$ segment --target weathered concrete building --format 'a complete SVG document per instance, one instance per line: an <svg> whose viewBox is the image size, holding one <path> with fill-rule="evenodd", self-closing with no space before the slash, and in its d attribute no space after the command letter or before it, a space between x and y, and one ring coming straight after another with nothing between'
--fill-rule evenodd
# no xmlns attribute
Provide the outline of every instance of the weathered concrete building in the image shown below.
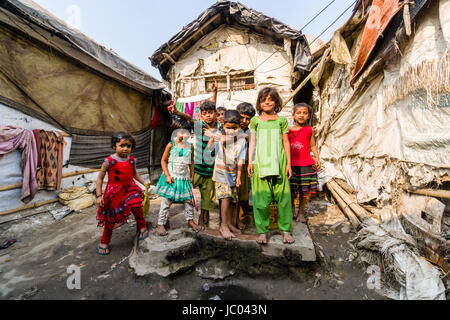
<svg viewBox="0 0 450 320"><path fill-rule="evenodd" d="M311 56L305 36L301 32L291 28L276 20L236 2L222 1L212 6L156 51L150 59L153 65L159 69L162 76L167 82L176 101L189 102L200 101L211 95L211 85L215 78L218 83L218 92L217 105L232 109L242 102L256 103L258 91L264 87L269 86L277 88L283 99L288 98L301 73L311 67ZM287 114L291 109L285 108L282 114Z"/></svg>

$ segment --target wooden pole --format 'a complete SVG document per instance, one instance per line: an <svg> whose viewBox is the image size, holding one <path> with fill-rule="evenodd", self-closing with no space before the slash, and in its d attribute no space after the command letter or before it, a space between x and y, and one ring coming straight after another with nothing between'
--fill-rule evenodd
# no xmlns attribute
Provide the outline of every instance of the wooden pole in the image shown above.
<svg viewBox="0 0 450 320"><path fill-rule="evenodd" d="M5 191L11 190L14 189L18 189L22 187L22 183L17 183L15 184L3 186L0 186L0 192Z"/></svg>
<svg viewBox="0 0 450 320"><path fill-rule="evenodd" d="M449 199L450 197L450 192L449 190L429 189L417 189L412 187L408 187L410 188L405 189L405 191L416 194L434 197L440 198L444 198Z"/></svg>
<svg viewBox="0 0 450 320"><path fill-rule="evenodd" d="M349 194L355 194L355 190L345 181L340 179L334 179L340 186L343 189Z"/></svg>
<svg viewBox="0 0 450 320"><path fill-rule="evenodd" d="M284 108L294 97L306 84L311 78L313 76L313 72L310 72L309 74L287 99L284 101L283 106Z"/></svg>
<svg viewBox="0 0 450 320"><path fill-rule="evenodd" d="M208 26L213 22L219 17L221 16L221 13L218 13L209 20L195 32L185 40L173 50L168 53L171 56L180 49L193 38L200 33ZM161 65L167 61L168 61L167 57L165 57L159 64Z"/></svg>
<svg viewBox="0 0 450 320"><path fill-rule="evenodd" d="M29 204L21 207L5 211L0 212L0 216L8 215L14 213L25 210L30 209L37 208L45 205L54 203L58 202L58 198L55 199L47 200L41 202Z"/></svg>
<svg viewBox="0 0 450 320"><path fill-rule="evenodd" d="M290 102L295 96L307 83L312 77L314 73L315 68L314 67L316 63L321 64L323 59L327 59L328 57L329 52L331 52L331 48L328 48L324 53L322 57L322 59L316 61L312 66L313 67L309 74L302 82L294 91L288 98L288 99L284 101L283 106L283 107L287 106L285 105Z"/></svg>
<svg viewBox="0 0 450 320"><path fill-rule="evenodd" d="M409 3L411 3L407 0L406 0L404 4L403 13L404 24L405 26L406 35L409 36L411 35L411 23L410 14Z"/></svg>
<svg viewBox="0 0 450 320"><path fill-rule="evenodd" d="M361 221L369 225L378 224L378 220L371 216L370 213L357 204L356 197L348 195L337 183L333 178L327 184L328 187L332 186L333 188L338 194L346 204L346 207L349 207L356 215Z"/></svg>
<svg viewBox="0 0 450 320"><path fill-rule="evenodd" d="M84 170L79 170L62 174L62 178L66 178L80 175L93 173L100 172L100 169L86 169ZM17 184L13 184L4 186L0 186L0 192L5 191L16 189L18 189L22 187L22 183L15 183ZM141 171L138 171L138 173L143 173L142 169Z"/></svg>
<svg viewBox="0 0 450 320"><path fill-rule="evenodd" d="M360 224L360 222L358 219L342 198L339 196L338 192L334 189L335 185L328 182L327 185L333 196L336 200L338 204L342 209L354 228L358 228Z"/></svg>

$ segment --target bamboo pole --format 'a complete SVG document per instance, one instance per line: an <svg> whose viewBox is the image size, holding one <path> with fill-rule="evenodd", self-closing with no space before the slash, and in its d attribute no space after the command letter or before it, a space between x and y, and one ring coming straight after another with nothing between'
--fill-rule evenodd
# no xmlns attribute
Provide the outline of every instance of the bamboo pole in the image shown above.
<svg viewBox="0 0 450 320"><path fill-rule="evenodd" d="M62 179L66 178L80 175L93 173L100 172L100 169L87 169L83 170L79 170L63 174L62 175ZM17 184L13 184L4 186L0 186L0 192L5 191L7 191L15 189L19 189L22 187L22 183L15 183ZM143 169L142 171L138 171L138 173L144 173Z"/></svg>
<svg viewBox="0 0 450 320"><path fill-rule="evenodd" d="M63 174L62 173L62 178L66 178L81 175L86 174L95 173L100 171L100 169L87 169L83 170L78 170L76 171Z"/></svg>
<svg viewBox="0 0 450 320"><path fill-rule="evenodd" d="M360 222L353 212L352 211L338 193L335 189L335 184L330 184L331 181L327 183L328 188L331 192L333 196L336 200L338 204L342 209L354 228L358 228L360 224Z"/></svg>
<svg viewBox="0 0 450 320"><path fill-rule="evenodd" d="M37 208L45 205L54 203L58 202L58 198L55 199L47 200L36 203L29 204L18 208L13 209L0 212L0 216L8 215L14 213L25 210L30 209Z"/></svg>
<svg viewBox="0 0 450 320"><path fill-rule="evenodd" d="M0 186L0 192L5 191L11 190L14 189L18 189L22 187L22 183L17 183L15 184L3 186Z"/></svg>
<svg viewBox="0 0 450 320"><path fill-rule="evenodd" d="M185 44L186 44L192 39L200 33L208 26L212 23L219 17L221 16L221 13L218 13L209 20L195 32L185 40L179 45L168 53L171 56L176 52L182 48L183 48ZM168 61L167 57L165 57L159 64L161 65L167 61Z"/></svg>
<svg viewBox="0 0 450 320"><path fill-rule="evenodd" d="M449 199L450 197L450 192L449 190L431 189L418 189L411 187L405 189L407 192L416 194L434 197L440 198L444 198Z"/></svg>
<svg viewBox="0 0 450 320"><path fill-rule="evenodd" d="M409 5L410 1L406 0L404 4L403 11L403 18L405 27L406 35L409 36L411 35L411 25L410 12ZM412 3L414 3L413 1Z"/></svg>
<svg viewBox="0 0 450 320"><path fill-rule="evenodd" d="M340 186L343 189L349 194L355 194L355 190L345 181L340 179L334 179Z"/></svg>
<svg viewBox="0 0 450 320"><path fill-rule="evenodd" d="M313 76L313 72L310 72L309 74L295 90L284 102L283 105L283 107L287 105L294 97L306 84L311 78Z"/></svg>
<svg viewBox="0 0 450 320"><path fill-rule="evenodd" d="M357 204L356 197L352 196L350 196L340 187L334 179L331 179L327 184L327 186L333 186L335 190L344 201L346 204L346 206L351 208L351 209L361 221L367 224L378 224L378 220L371 216L370 213Z"/></svg>

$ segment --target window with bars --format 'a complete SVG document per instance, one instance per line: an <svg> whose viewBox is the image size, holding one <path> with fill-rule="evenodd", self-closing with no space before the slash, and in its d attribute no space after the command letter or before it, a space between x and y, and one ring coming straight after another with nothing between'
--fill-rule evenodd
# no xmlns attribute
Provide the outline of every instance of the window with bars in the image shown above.
<svg viewBox="0 0 450 320"><path fill-rule="evenodd" d="M215 78L218 85L218 91L237 91L250 90L255 88L255 84L254 71L249 71L251 72L246 72L229 75L223 76L217 76L205 77L205 87L207 92L211 92L211 86Z"/></svg>

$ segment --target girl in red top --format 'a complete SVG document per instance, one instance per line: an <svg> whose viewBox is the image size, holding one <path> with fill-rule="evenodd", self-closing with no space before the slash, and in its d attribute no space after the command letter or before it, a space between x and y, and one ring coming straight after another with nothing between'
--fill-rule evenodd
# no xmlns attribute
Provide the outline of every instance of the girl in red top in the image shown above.
<svg viewBox="0 0 450 320"><path fill-rule="evenodd" d="M105 159L97 179L96 189L98 212L97 216L98 226L104 226L104 231L96 251L101 255L108 255L110 251L109 245L113 230L127 221L132 211L133 213L140 233L139 240L143 240L148 237L149 233L143 213L142 205L143 193L139 186L134 182L134 178L144 186L145 182L136 171L136 160L130 154L136 145L135 139L130 134L123 132L117 132L112 135L111 146L117 152ZM103 196L102 194L102 188L104 177L108 172L108 182Z"/></svg>
<svg viewBox="0 0 450 320"><path fill-rule="evenodd" d="M319 156L315 142L313 128L306 125L312 114L312 107L305 103L295 104L293 111L293 116L295 125L289 129L288 137L290 144L292 173L292 177L290 181L291 190L293 205L293 217L299 222L305 223L304 211L306 204L312 196L316 194L318 181L317 177L317 173L321 166ZM300 204L297 207L295 206L296 198ZM314 157L313 159L310 154L312 150Z"/></svg>

